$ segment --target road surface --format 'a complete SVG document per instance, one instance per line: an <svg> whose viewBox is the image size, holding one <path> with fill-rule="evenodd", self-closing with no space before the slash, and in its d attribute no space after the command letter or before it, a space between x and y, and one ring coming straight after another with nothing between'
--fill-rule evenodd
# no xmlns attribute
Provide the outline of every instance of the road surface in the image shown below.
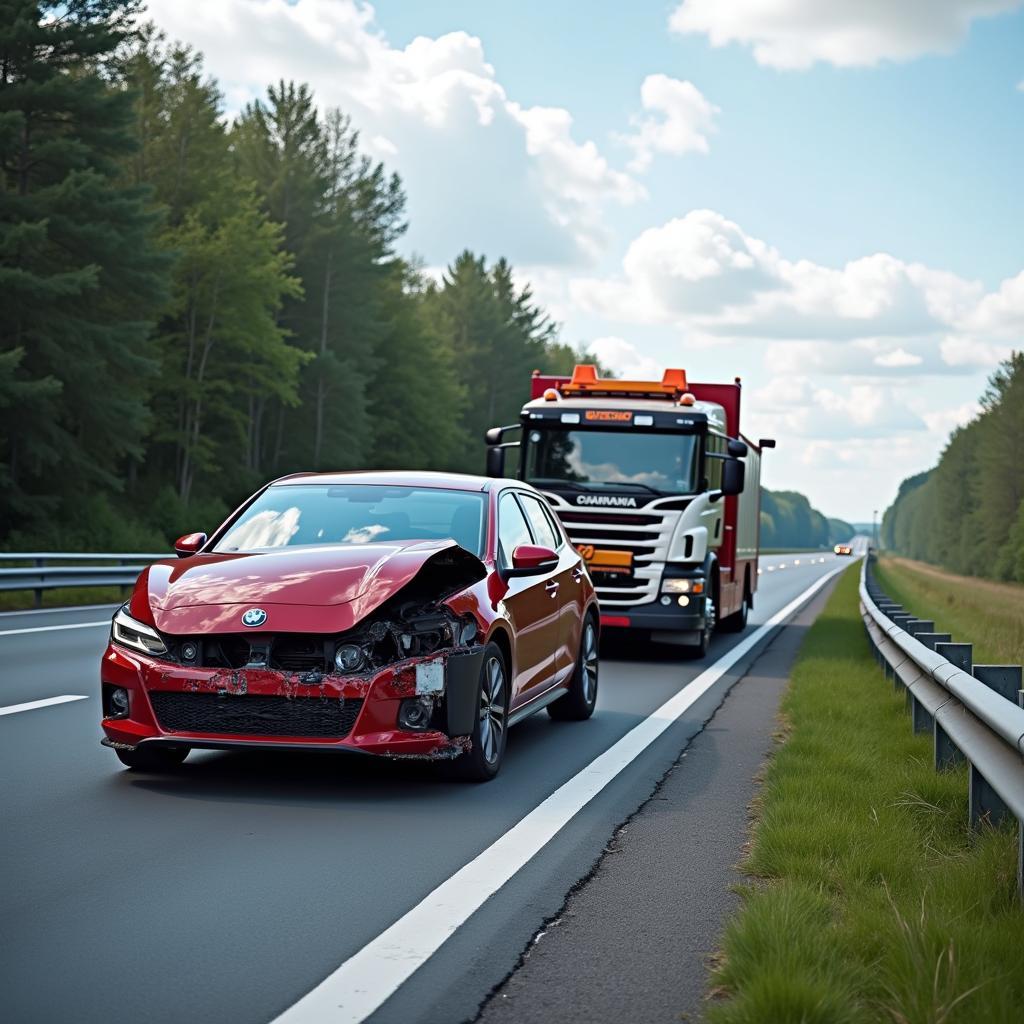
<svg viewBox="0 0 1024 1024"><path fill-rule="evenodd" d="M5 882L0 912L0 1013L9 1022L107 1022L127 1015L155 1024L287 1021L292 1024L323 1019L324 1007L345 1007L333 1019L410 1023L472 1020L487 994L506 977L539 925L562 906L567 892L593 865L618 825L637 809L767 642L767 635L716 678L708 670L757 633L756 629L850 559L803 554L765 556L755 608L745 634L717 636L704 662L682 661L670 650L617 642L603 652L598 710L588 723L555 723L542 713L513 729L502 774L492 784L469 786L446 781L428 766L329 755L194 752L180 770L159 776L128 773L99 742L98 660L105 645L109 607L0 615L0 737L4 760L2 869ZM611 774L554 835L524 854L522 866L494 879L494 894L477 909L453 916L448 941L396 947L392 959L406 980L392 993L384 971L336 971L344 962L363 964L379 935L420 907L421 901L485 851L495 860L494 846L567 781L578 787L593 763L678 694L675 707L685 709ZM329 977L318 1001L308 994Z"/></svg>

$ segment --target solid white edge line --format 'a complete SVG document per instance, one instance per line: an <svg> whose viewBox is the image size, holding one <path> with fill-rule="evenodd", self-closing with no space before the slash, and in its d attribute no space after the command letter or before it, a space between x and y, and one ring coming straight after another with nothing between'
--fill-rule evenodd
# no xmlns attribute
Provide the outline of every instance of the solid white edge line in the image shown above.
<svg viewBox="0 0 1024 1024"><path fill-rule="evenodd" d="M444 881L419 903L343 963L323 981L275 1019L271 1024L357 1024L376 1011L414 972L428 960L461 925L540 851L583 807L600 792L771 631L803 605L834 576L846 569L845 565L829 571L699 675L516 823L490 846Z"/></svg>
<svg viewBox="0 0 1024 1024"><path fill-rule="evenodd" d="M30 710L89 698L85 695L63 695L44 699L12 705L0 707L0 717Z"/></svg>
<svg viewBox="0 0 1024 1024"><path fill-rule="evenodd" d="M104 626L110 627L110 619L105 619L100 621L92 622L64 624L41 627L30 627L18 629L4 630L0 630L0 636L17 635L59 630L86 628Z"/></svg>

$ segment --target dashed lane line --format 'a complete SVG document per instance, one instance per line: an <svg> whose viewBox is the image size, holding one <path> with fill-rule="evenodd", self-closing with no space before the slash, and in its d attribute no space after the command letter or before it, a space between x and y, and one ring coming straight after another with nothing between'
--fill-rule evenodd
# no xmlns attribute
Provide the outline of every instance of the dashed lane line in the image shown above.
<svg viewBox="0 0 1024 1024"><path fill-rule="evenodd" d="M110 629L110 620L107 619L99 621L80 623L61 624L49 626L33 627L5 630L0 630L0 636L19 635L61 630L89 628L95 628L100 626L104 626Z"/></svg>
<svg viewBox="0 0 1024 1024"><path fill-rule="evenodd" d="M40 708L87 699L87 695L63 695L54 697L12 705L0 707L0 716L4 716Z"/></svg>

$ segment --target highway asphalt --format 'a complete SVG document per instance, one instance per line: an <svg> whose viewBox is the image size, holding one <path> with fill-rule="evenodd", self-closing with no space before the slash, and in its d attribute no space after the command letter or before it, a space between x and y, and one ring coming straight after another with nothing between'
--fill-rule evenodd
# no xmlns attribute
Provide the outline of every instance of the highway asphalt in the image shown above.
<svg viewBox="0 0 1024 1024"><path fill-rule="evenodd" d="M765 556L755 608L746 635L717 637L702 663L631 641L605 645L597 713L587 723L554 723L543 713L514 728L500 778L481 787L453 784L425 765L326 755L195 752L177 772L159 775L128 773L99 742L98 663L105 641L109 607L0 615L0 734L3 762L0 928L0 1016L13 1024L70 1020L85 1024L129 1016L151 1022L267 1022L294 1007L289 1021L318 1019L303 1010L302 997L495 841L777 612L849 559L803 554ZM617 826L640 806L768 641L738 660L516 871L370 1018L373 1022L454 1022L473 1019L486 996L507 976L540 924L563 906L567 892L593 867ZM62 695L87 698L9 711Z"/></svg>

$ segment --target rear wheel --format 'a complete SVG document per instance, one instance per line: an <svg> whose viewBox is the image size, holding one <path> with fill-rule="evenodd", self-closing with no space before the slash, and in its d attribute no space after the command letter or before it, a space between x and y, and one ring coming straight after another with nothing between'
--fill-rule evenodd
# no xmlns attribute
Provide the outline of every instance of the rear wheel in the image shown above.
<svg viewBox="0 0 1024 1024"><path fill-rule="evenodd" d="M737 633L742 631L746 627L748 618L749 608L749 597L745 592L741 607L738 611L727 617L722 620L720 628L726 632Z"/></svg>
<svg viewBox="0 0 1024 1024"><path fill-rule="evenodd" d="M116 749L115 752L122 764L131 769L143 771L162 771L172 769L182 764L190 752L190 748L186 746L160 747L148 745L142 745L132 750Z"/></svg>
<svg viewBox="0 0 1024 1024"><path fill-rule="evenodd" d="M585 720L592 716L597 700L599 660L597 630L593 617L588 617L584 623L577 661L568 692L562 697L548 706L548 712L551 718L557 720Z"/></svg>
<svg viewBox="0 0 1024 1024"><path fill-rule="evenodd" d="M478 688L478 713L471 738L471 749L451 763L454 776L464 781L483 782L494 778L500 769L507 742L509 687L505 662L501 649L492 642L485 647Z"/></svg>

